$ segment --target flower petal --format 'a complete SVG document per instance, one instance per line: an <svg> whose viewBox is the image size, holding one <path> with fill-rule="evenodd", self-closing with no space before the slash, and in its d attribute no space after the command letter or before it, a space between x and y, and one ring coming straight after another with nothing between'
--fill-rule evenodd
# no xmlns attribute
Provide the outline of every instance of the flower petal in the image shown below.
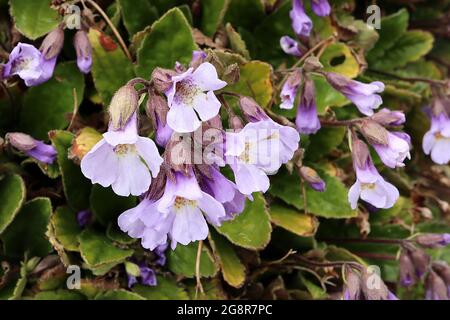
<svg viewBox="0 0 450 320"><path fill-rule="evenodd" d="M112 147L103 139L102 139L84 156L81 162L81 170L84 175L91 180L93 184L98 183L104 187L108 187L116 180L118 172L119 161Z"/></svg>
<svg viewBox="0 0 450 320"><path fill-rule="evenodd" d="M208 62L204 62L195 70L191 76L195 83L199 86L202 91L212 91L221 89L227 85L226 82L219 79L215 68L212 64Z"/></svg>
<svg viewBox="0 0 450 320"><path fill-rule="evenodd" d="M151 172L153 177L157 176L159 172L161 164L163 163L163 159L159 154L159 152L155 144L151 139L143 137L139 137L135 145L139 154L145 161Z"/></svg>
<svg viewBox="0 0 450 320"><path fill-rule="evenodd" d="M216 226L221 226L221 220L226 216L225 211L223 205L210 195L204 192L202 198L198 200L198 205L205 215L209 223L210 223Z"/></svg>
<svg viewBox="0 0 450 320"><path fill-rule="evenodd" d="M198 114L201 120L205 121L209 120L214 117L218 114L221 106L221 104L217 98L212 91L210 91L206 94L202 93L197 95L193 103L193 107Z"/></svg>
<svg viewBox="0 0 450 320"><path fill-rule="evenodd" d="M193 108L190 107L183 104L177 104L173 103L172 106L168 112L167 117L167 122L170 127L176 132L181 133L187 133L192 132L196 130L200 127L201 123L198 118L198 117Z"/></svg>
<svg viewBox="0 0 450 320"><path fill-rule="evenodd" d="M151 177L147 167L136 153L129 153L118 157L119 161L117 179L112 185L113 191L120 196L127 196L131 195L138 196L144 193L149 189L151 182Z"/></svg>

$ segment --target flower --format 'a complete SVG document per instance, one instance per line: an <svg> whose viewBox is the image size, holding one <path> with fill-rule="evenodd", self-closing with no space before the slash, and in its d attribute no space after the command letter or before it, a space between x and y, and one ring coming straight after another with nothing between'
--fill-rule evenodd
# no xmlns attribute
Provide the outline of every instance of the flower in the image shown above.
<svg viewBox="0 0 450 320"><path fill-rule="evenodd" d="M146 198L136 207L128 210L121 214L118 219L118 223L120 228L134 238L142 238L142 247L152 250L166 243L169 235L171 240L171 248L175 249L178 242L185 245L198 240L204 240L208 234L208 227L206 221L216 226L220 226L222 221L225 216L225 210L221 203L205 192L201 190L193 173L189 176L185 176L179 172L175 172L175 182L168 178L163 196L157 201Z"/></svg>
<svg viewBox="0 0 450 320"><path fill-rule="evenodd" d="M316 15L322 17L327 16L330 14L331 8L329 2L326 0L311 0L311 5L312 9Z"/></svg>
<svg viewBox="0 0 450 320"><path fill-rule="evenodd" d="M30 136L26 134L19 132L12 133L8 133L6 136L7 141L15 148L20 151L33 158L39 161L47 164L51 164L55 161L57 154L56 149L51 145L46 145L43 141L37 140Z"/></svg>
<svg viewBox="0 0 450 320"><path fill-rule="evenodd" d="M295 121L297 129L300 133L305 134L315 134L321 127L320 121L317 114L316 102L315 97L315 93L314 82L308 78L306 78L305 81L300 101L297 111L296 121Z"/></svg>
<svg viewBox="0 0 450 320"><path fill-rule="evenodd" d="M449 300L448 291L447 286L445 282L435 271L431 270L427 275L425 282L425 300Z"/></svg>
<svg viewBox="0 0 450 320"><path fill-rule="evenodd" d="M450 119L445 113L441 113L438 115L433 115L431 118L431 127L429 131L424 135L422 146L425 154L431 154L431 158L435 163L440 164L447 164L450 160Z"/></svg>
<svg viewBox="0 0 450 320"><path fill-rule="evenodd" d="M315 190L319 192L321 192L325 191L326 185L326 184L321 178L315 170L311 168L306 166L302 166L299 170L299 173L302 178Z"/></svg>
<svg viewBox="0 0 450 320"><path fill-rule="evenodd" d="M387 135L387 144L371 144L375 149L380 157L383 163L390 168L403 167L405 166L404 162L406 158L410 159L410 137L406 133L388 132Z"/></svg>
<svg viewBox="0 0 450 320"><path fill-rule="evenodd" d="M301 50L300 50L298 42L288 36L284 36L280 38L280 45L283 51L287 54L295 56L300 57L302 54Z"/></svg>
<svg viewBox="0 0 450 320"><path fill-rule="evenodd" d="M358 139L354 139L353 144L353 160L354 168L356 172L357 180L352 186L349 191L348 198L351 205L352 209L356 209L357 203L359 197L377 208L382 208L386 209L392 207L399 197L399 192L395 186L385 181L376 169L369 154L367 145Z"/></svg>
<svg viewBox="0 0 450 320"><path fill-rule="evenodd" d="M200 65L197 69L189 68L186 72L172 77L173 84L170 89L165 92L170 110L167 115L167 124L175 131L181 133L187 133L192 132L199 128L201 123L199 120L206 121L217 115L221 105L213 91L221 89L226 86L227 82L218 79L216 68L211 64L206 62Z"/></svg>
<svg viewBox="0 0 450 320"><path fill-rule="evenodd" d="M92 48L87 35L86 31L82 30L78 30L75 34L73 42L76 51L77 59L77 65L80 71L86 74L90 72L92 64Z"/></svg>
<svg viewBox="0 0 450 320"><path fill-rule="evenodd" d="M425 234L420 234L415 237L415 242L423 247L430 248L441 248L446 246L450 244L450 233L435 234L433 233L423 233Z"/></svg>
<svg viewBox="0 0 450 320"><path fill-rule="evenodd" d="M154 127L155 133L155 139L156 143L160 146L165 147L172 135L173 131L167 123L167 114L169 110L166 100L156 92L153 90L149 92L149 95L146 107L147 116L148 115L152 121Z"/></svg>
<svg viewBox="0 0 450 320"><path fill-rule="evenodd" d="M239 191L245 195L249 195L253 192L261 191L264 192L268 190L270 183L267 174L274 174L280 167L284 163L288 162L293 156L294 152L298 149L300 137L297 131L290 127L279 125L269 118L268 119L249 123L239 132L232 133L226 132L226 152L225 150L226 161L231 167L234 173L237 186Z"/></svg>
<svg viewBox="0 0 450 320"><path fill-rule="evenodd" d="M300 36L301 35L309 37L311 31L313 26L312 21L305 12L302 0L293 0L293 7L290 12L290 16L292 24L292 27L296 34Z"/></svg>
<svg viewBox="0 0 450 320"><path fill-rule="evenodd" d="M405 287L408 287L413 285L417 282L417 278L415 268L413 263L407 251L408 250L402 250L400 254L399 261L399 270L400 284Z"/></svg>
<svg viewBox="0 0 450 320"><path fill-rule="evenodd" d="M90 222L92 218L92 214L90 210L83 210L78 212L76 217L79 226L84 227Z"/></svg>
<svg viewBox="0 0 450 320"><path fill-rule="evenodd" d="M281 102L282 102L280 106L281 109L292 109L294 104L295 98L297 94L298 89L301 83L301 78L302 78L300 70L296 70L289 76L283 86L280 94Z"/></svg>
<svg viewBox="0 0 450 320"><path fill-rule="evenodd" d="M137 196L142 194L148 190L151 182L151 173L155 178L159 171L160 166L163 161L154 142L148 138L138 136L137 129L137 115L135 112L130 118L123 129L114 130L111 125L106 133L103 134L103 139L98 142L83 158L81 162L81 169L84 175L94 183L98 183L104 187L111 186L115 193L122 196L128 196L131 194Z"/></svg>
<svg viewBox="0 0 450 320"><path fill-rule="evenodd" d="M376 94L384 91L384 84L378 80L367 84L354 80L349 79L346 77L336 73L328 72L326 75L327 80L333 87L344 95L356 105L360 112L368 116L373 115L373 110L379 107L382 103L382 97Z"/></svg>
<svg viewBox="0 0 450 320"><path fill-rule="evenodd" d="M147 286L156 286L157 284L157 280L155 271L151 268L146 265L146 263L142 262L137 266L137 265L133 263L128 263L134 266L132 270L136 272L134 272L129 271L132 273L127 272L128 282L128 286L129 288L133 287L137 282L138 284L138 279L136 278L140 278L140 283Z"/></svg>
<svg viewBox="0 0 450 320"><path fill-rule="evenodd" d="M399 126L405 123L406 119L405 114L401 111L393 111L386 108L382 108L376 113L371 116L371 119L384 126Z"/></svg>

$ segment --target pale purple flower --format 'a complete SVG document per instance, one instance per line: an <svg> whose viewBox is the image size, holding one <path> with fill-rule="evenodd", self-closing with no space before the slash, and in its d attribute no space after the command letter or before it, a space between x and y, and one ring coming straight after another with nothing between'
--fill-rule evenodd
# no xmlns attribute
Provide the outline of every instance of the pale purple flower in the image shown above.
<svg viewBox="0 0 450 320"><path fill-rule="evenodd" d="M333 87L344 95L356 105L360 112L368 116L373 115L373 110L379 107L382 103L382 99L380 95L376 94L384 91L384 84L378 80L367 84L354 80L352 80L342 75L332 72L328 72L326 75L327 80Z"/></svg>
<svg viewBox="0 0 450 320"><path fill-rule="evenodd" d="M139 136L137 130L137 115L135 113L126 124L123 130L113 130L111 124L108 132L103 134L103 139L98 142L83 158L81 162L81 169L83 173L87 178L91 179L92 183L97 183L105 187L112 185L112 188L116 194L123 196L133 195L138 196L147 191L151 183L151 174L156 177L163 161L154 142L148 138Z"/></svg>
<svg viewBox="0 0 450 320"><path fill-rule="evenodd" d="M310 35L313 25L312 21L305 12L302 0L293 0L293 7L290 12L290 16L292 24L292 27L296 34L300 36L300 35L308 37Z"/></svg>
<svg viewBox="0 0 450 320"><path fill-rule="evenodd" d="M429 131L424 135L423 142L422 146L425 154L431 154L431 158L435 163L440 164L447 164L450 160L450 118L446 114L442 113L438 115L433 115L431 118L431 127Z"/></svg>
<svg viewBox="0 0 450 320"><path fill-rule="evenodd" d="M37 140L30 136L26 134L19 132L14 132L6 134L6 138L13 147L27 155L39 161L47 164L51 164L55 161L57 154L56 149L51 145L46 145L43 141Z"/></svg>
<svg viewBox="0 0 450 320"><path fill-rule="evenodd" d="M288 36L284 36L280 38L280 45L283 51L287 54L299 57L302 55L298 42L292 38Z"/></svg>
<svg viewBox="0 0 450 320"><path fill-rule="evenodd" d="M86 31L80 30L75 33L74 40L74 46L76 51L77 59L77 65L80 71L86 74L90 72L92 64L92 48L87 35Z"/></svg>
<svg viewBox="0 0 450 320"><path fill-rule="evenodd" d="M135 276L127 273L128 282L128 286L129 288L133 287L136 283L140 282L142 284L148 286L156 286L157 284L157 280L155 271L144 263L140 263L139 266L139 276ZM138 280L139 277L139 281Z"/></svg>
<svg viewBox="0 0 450 320"><path fill-rule="evenodd" d="M167 115L167 124L175 131L181 133L187 133L192 132L199 128L202 121L206 121L212 118L218 114L221 105L213 91L221 89L226 86L226 82L219 79L215 68L212 64L205 62L200 65L197 69L190 68L184 73L172 77L173 85L166 93L170 110Z"/></svg>
<svg viewBox="0 0 450 320"><path fill-rule="evenodd" d="M309 135L310 134L315 134L321 127L320 121L317 114L314 83L311 79L306 79L305 82L297 111L296 121L295 121L297 129L300 133Z"/></svg>
<svg viewBox="0 0 450 320"><path fill-rule="evenodd" d="M268 174L274 174L280 167L283 163L287 163L293 156L299 145L300 136L296 130L290 127L280 125L269 119L256 122L248 123L239 133L226 133L226 161L231 167L234 173L236 183L240 192L246 195L259 191L266 192L270 186Z"/></svg>
<svg viewBox="0 0 450 320"><path fill-rule="evenodd" d="M208 234L208 227L206 220L211 224L216 226L220 226L223 219L226 216L224 208L221 203L205 192L201 190L195 177L191 171L191 176L185 176L177 171L175 174L175 182L170 179L167 179L164 195L157 201L146 198L136 207L128 210L121 214L118 220L120 228L134 238L142 238L142 247L152 250L166 243L169 235L171 242L171 248L175 250L177 243L186 245L191 242L199 240L204 240Z"/></svg>
<svg viewBox="0 0 450 320"><path fill-rule="evenodd" d="M246 200L246 196L239 192L237 185L228 179L214 166L210 166L209 171L210 177L203 175L202 176L201 184L202 190L214 197L218 201L224 206L226 215L223 220L224 221L233 219L235 215L240 214L244 209Z"/></svg>
<svg viewBox="0 0 450 320"><path fill-rule="evenodd" d="M311 168L306 166L302 166L299 171L300 176L315 190L319 192L324 192L326 188L326 184L324 180L322 179L321 178L315 170Z"/></svg>
<svg viewBox="0 0 450 320"><path fill-rule="evenodd" d="M292 109L294 105L296 95L297 95L298 90L301 83L301 73L298 69L290 75L283 85L280 95L281 101L280 108L283 109Z"/></svg>
<svg viewBox="0 0 450 320"><path fill-rule="evenodd" d="M405 123L406 119L405 114L401 111L393 111L386 108L382 108L376 113L371 116L371 119L384 126L399 126Z"/></svg>
<svg viewBox="0 0 450 320"><path fill-rule="evenodd" d="M328 0L311 0L311 6L313 11L317 16L324 17L329 15L331 10L330 4L329 4Z"/></svg>
<svg viewBox="0 0 450 320"><path fill-rule="evenodd" d="M425 300L449 300L450 298L448 295L448 289L446 284L444 280L435 272L431 270L427 275L425 282Z"/></svg>
<svg viewBox="0 0 450 320"><path fill-rule="evenodd" d="M391 168L401 167L405 166L404 162L406 158L410 159L410 137L406 133L398 132L388 132L386 145L380 144L372 144L374 148L377 152L380 158L385 165Z"/></svg>
<svg viewBox="0 0 450 320"><path fill-rule="evenodd" d="M3 77L7 78L17 74L24 81L27 86L36 86L48 80L52 76L57 57L48 60L42 55L40 51L30 44L25 44L19 42L10 54L8 62L4 65L3 72Z"/></svg>
<svg viewBox="0 0 450 320"><path fill-rule="evenodd" d="M167 243L156 247L153 251L153 252L157 257L157 258L155 262L157 265L164 266L166 263L166 257L165 252L168 247Z"/></svg>
<svg viewBox="0 0 450 320"><path fill-rule="evenodd" d="M84 227L90 222L92 218L92 214L90 210L83 210L78 212L76 217L79 226Z"/></svg>

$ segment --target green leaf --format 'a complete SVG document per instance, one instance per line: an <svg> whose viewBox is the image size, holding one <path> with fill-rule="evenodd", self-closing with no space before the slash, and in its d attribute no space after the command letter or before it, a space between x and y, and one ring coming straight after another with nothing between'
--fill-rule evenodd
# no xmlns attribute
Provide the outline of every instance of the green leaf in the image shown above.
<svg viewBox="0 0 450 320"><path fill-rule="evenodd" d="M36 198L26 203L25 203L13 221L1 236L4 246L4 251L7 256L22 257L25 252L27 252L29 256L46 256L51 250L51 246L45 234L50 218L52 212L51 203L48 198Z"/></svg>
<svg viewBox="0 0 450 320"><path fill-rule="evenodd" d="M348 202L347 197L348 190L340 180L323 172L319 171L319 174L326 184L326 190L323 192L318 192L309 187L306 188L307 212L315 215L327 218L347 218L356 216L356 211L352 210ZM304 207L300 179L297 174L289 174L286 169L278 171L280 172L271 179L271 185L269 192L274 196L295 207L301 211Z"/></svg>
<svg viewBox="0 0 450 320"><path fill-rule="evenodd" d="M145 35L137 51L137 64L135 68L137 76L148 78L155 67L172 68L177 60L185 65L191 60L193 50L197 50L198 48L194 41L191 28L183 13L177 7L170 10L152 25L149 33Z"/></svg>
<svg viewBox="0 0 450 320"><path fill-rule="evenodd" d="M78 236L80 253L83 259L89 266L95 268L104 265L115 265L120 263L133 254L133 250L119 248L114 245L111 240L104 235L87 228Z"/></svg>
<svg viewBox="0 0 450 320"><path fill-rule="evenodd" d="M30 88L24 95L23 108L21 113L20 124L21 130L33 136L33 137L45 140L50 130L65 128L69 123L70 119L67 115L74 111L74 90L76 91L77 101L77 108L81 103L84 93L84 78L74 62L57 63L52 79L38 86Z"/></svg>
<svg viewBox="0 0 450 320"><path fill-rule="evenodd" d="M134 238L132 238L122 231L121 231L117 225L117 221L115 220L108 225L106 233L107 237L111 240L120 244L128 245L132 244L138 240Z"/></svg>
<svg viewBox="0 0 450 320"><path fill-rule="evenodd" d="M320 58L320 61L323 65L325 71L338 73L348 77L353 78L357 76L359 72L359 64L352 53L349 47L343 43L334 43L328 46L323 52Z"/></svg>
<svg viewBox="0 0 450 320"><path fill-rule="evenodd" d="M34 297L35 300L84 300L85 298L84 296L77 292L72 290L58 289L60 290L50 291L46 291L38 292Z"/></svg>
<svg viewBox="0 0 450 320"><path fill-rule="evenodd" d="M68 151L72 144L74 138L73 134L67 131L55 130L50 133L50 138L57 151L57 158L62 177L64 192L70 207L75 210L83 210L89 208L89 196L91 188L91 184L89 180L84 177L79 166L72 161L68 159Z"/></svg>
<svg viewBox="0 0 450 320"><path fill-rule="evenodd" d="M76 215L78 214L68 207L58 207L50 219L54 232L54 234L59 243L63 246L65 250L72 251L78 251L79 244L78 241L78 236L82 230L78 223Z"/></svg>
<svg viewBox="0 0 450 320"><path fill-rule="evenodd" d="M196 262L198 247L198 242L194 242L186 246L178 244L175 250L168 250L167 258L168 260L168 266L171 271L178 275L182 275L186 277L194 277L196 273ZM200 258L200 275L203 277L210 277L214 276L218 272L217 267L211 254L207 248L203 245L202 252Z"/></svg>
<svg viewBox="0 0 450 320"><path fill-rule="evenodd" d="M349 103L345 96L336 90L332 88L330 84L323 77L317 76L311 76L314 81L316 93L316 105L318 114L322 115L326 113L327 109L331 107L341 107Z"/></svg>
<svg viewBox="0 0 450 320"><path fill-rule="evenodd" d="M316 218L312 216L300 213L297 209L284 205L276 203L270 205L270 216L272 223L285 229L299 236L305 237L309 237L314 235L316 231L318 226L318 222Z"/></svg>
<svg viewBox="0 0 450 320"><path fill-rule="evenodd" d="M395 45L388 50L384 52L384 54L375 60L370 62L370 67L374 69L385 70L389 71L396 68L404 66L408 63L419 59L428 53L432 48L434 39L431 33L419 30L405 32L395 43Z"/></svg>
<svg viewBox="0 0 450 320"><path fill-rule="evenodd" d="M225 281L231 286L236 288L240 288L244 284L246 276L246 271L245 267L242 263L234 250L232 245L222 236L215 231L211 230L210 237L210 242L214 253L218 261L221 268L222 274Z"/></svg>
<svg viewBox="0 0 450 320"><path fill-rule="evenodd" d="M261 22L265 16L264 8L263 4L261 0L230 0L229 6L225 16L224 22L230 22L235 28L242 27L246 29L251 30Z"/></svg>
<svg viewBox="0 0 450 320"><path fill-rule="evenodd" d="M112 97L117 90L132 78L134 77L133 64L128 59L120 47L107 35L95 29L91 28L88 35L92 48L92 59L93 57L92 76L94 81L95 87L100 95L104 105L108 105Z"/></svg>
<svg viewBox="0 0 450 320"><path fill-rule="evenodd" d="M58 12L50 7L51 0L35 0L31 1L25 0L10 0L10 8L11 15L14 19L15 25L18 30L29 39L34 40L46 34L58 26L59 22L59 17Z"/></svg>
<svg viewBox="0 0 450 320"><path fill-rule="evenodd" d="M237 245L248 249L259 250L264 248L269 243L272 229L271 226L265 200L262 194L255 192L253 201L247 200L245 208L243 212L232 220L224 222L221 227L215 229L233 243Z"/></svg>
<svg viewBox="0 0 450 320"><path fill-rule="evenodd" d="M132 292L122 289L118 289L116 290L106 291L98 294L95 298L94 300L145 300L145 298L136 293Z"/></svg>
<svg viewBox="0 0 450 320"><path fill-rule="evenodd" d="M204 34L210 37L212 37L215 33L222 22L230 1L231 0L205 0L201 2L201 29Z"/></svg>
<svg viewBox="0 0 450 320"><path fill-rule="evenodd" d="M123 21L126 28L130 37L130 38L136 33L144 29L147 25L151 25L158 17L158 11L150 2L146 1L123 0L119 0Z"/></svg>
<svg viewBox="0 0 450 320"><path fill-rule="evenodd" d="M116 223L117 217L123 212L135 206L136 206L136 197L132 196L128 197L122 197L117 195L113 192L111 188L105 188L97 184L92 186L92 190L90 196L91 210L98 221L106 227L109 223Z"/></svg>
<svg viewBox="0 0 450 320"><path fill-rule="evenodd" d="M369 53L367 57L368 61L371 62L384 55L387 50L394 46L396 42L403 34L407 30L409 17L408 11L406 9L402 9L398 11L398 12L382 18L381 21L380 29L378 30L379 34L379 39L373 48Z"/></svg>
<svg viewBox="0 0 450 320"><path fill-rule="evenodd" d="M14 219L22 205L25 199L26 191L24 182L22 178L18 175L14 174L5 176L0 182L0 236L4 230L9 226Z"/></svg>
<svg viewBox="0 0 450 320"><path fill-rule="evenodd" d="M272 74L272 68L270 64L260 61L252 61L240 66L240 78L238 82L231 86L227 86L226 90L254 98L257 103L264 107L270 103L273 92L273 86L271 78Z"/></svg>
<svg viewBox="0 0 450 320"><path fill-rule="evenodd" d="M321 158L326 155L341 144L343 141L345 136L346 130L344 127L324 127L316 134L309 137L310 139L309 144L305 153L305 157L307 161L315 161Z"/></svg>
<svg viewBox="0 0 450 320"><path fill-rule="evenodd" d="M148 300L188 300L189 298L185 290L177 284L176 280L171 278L167 276L157 276L157 286L154 287L150 286L146 286L138 284L134 286L132 290Z"/></svg>
<svg viewBox="0 0 450 320"><path fill-rule="evenodd" d="M245 58L249 60L250 60L250 55L245 43L239 33L235 31L231 24L228 23L226 26L226 30L230 43L230 45L233 51L241 55Z"/></svg>

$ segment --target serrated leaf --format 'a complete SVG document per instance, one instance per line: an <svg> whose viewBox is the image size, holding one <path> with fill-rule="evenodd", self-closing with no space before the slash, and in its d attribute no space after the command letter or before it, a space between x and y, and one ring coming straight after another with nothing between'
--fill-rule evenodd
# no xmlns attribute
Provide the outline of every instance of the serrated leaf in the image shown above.
<svg viewBox="0 0 450 320"><path fill-rule="evenodd" d="M269 212L272 223L285 229L299 236L305 237L309 237L314 235L318 226L318 222L316 218L312 216L300 213L297 209L284 205L278 203L271 204Z"/></svg>
<svg viewBox="0 0 450 320"><path fill-rule="evenodd" d="M10 11L15 23L17 29L28 38L34 40L46 34L59 25L59 17L58 12L50 7L51 1L49 0L35 0L31 1L25 0L10 0Z"/></svg>
<svg viewBox="0 0 450 320"><path fill-rule="evenodd" d="M231 24L228 23L226 26L226 30L230 43L230 45L233 51L241 55L245 58L249 60L250 60L250 55L246 45L244 41L239 33L235 31Z"/></svg>
<svg viewBox="0 0 450 320"><path fill-rule="evenodd" d="M226 87L227 91L233 92L251 97L263 107L269 104L271 100L273 92L273 86L271 78L272 74L272 68L270 64L260 61L252 61L240 66L240 79L236 84Z"/></svg>
<svg viewBox="0 0 450 320"><path fill-rule="evenodd" d="M85 300L85 297L79 293L75 291L71 290L59 289L60 290L50 291L46 291L38 292L34 297L35 300Z"/></svg>
<svg viewBox="0 0 450 320"><path fill-rule="evenodd" d="M210 242L214 253L218 260L222 273L224 279L227 283L233 287L238 288L242 287L245 281L246 275L246 269L240 260L233 248L231 244L224 237L220 235L211 229L210 234Z"/></svg>
<svg viewBox="0 0 450 320"><path fill-rule="evenodd" d="M92 74L95 86L105 106L109 105L110 100L116 91L127 82L134 77L133 64L128 59L120 47L107 35L95 29L91 28L88 35L92 48L92 60L93 58Z"/></svg>
<svg viewBox="0 0 450 320"><path fill-rule="evenodd" d="M140 46L137 50L137 64L135 68L136 74L143 77L148 78L155 67L173 68L176 61L186 64L191 60L193 51L199 49L194 41L191 28L183 13L177 8L173 8L166 13L152 25L149 33L145 35L141 42Z"/></svg>
<svg viewBox="0 0 450 320"><path fill-rule="evenodd" d="M201 2L201 13L202 11L201 20L201 29L204 34L210 37L212 37L222 22L230 1L231 0L205 0Z"/></svg>
<svg viewBox="0 0 450 320"><path fill-rule="evenodd" d="M69 114L74 111L74 90L75 88L77 99L77 109L83 99L85 85L83 76L78 69L74 62L66 62L57 64L52 79L38 86L30 88L24 95L23 106L19 125L23 132L27 133L38 139L46 140L48 137L48 131L56 129L63 129L69 124L70 120Z"/></svg>
<svg viewBox="0 0 450 320"><path fill-rule="evenodd" d="M10 225L19 211L25 199L26 193L25 185L23 179L18 175L14 174L5 176L0 182L0 234Z"/></svg>
<svg viewBox="0 0 450 320"><path fill-rule="evenodd" d="M307 149L305 153L305 157L307 161L315 161L321 158L326 155L341 144L343 141L345 136L346 130L344 127L326 127L321 129L318 133L309 137L309 143Z"/></svg>
<svg viewBox="0 0 450 320"><path fill-rule="evenodd" d="M68 159L68 151L72 144L74 138L73 134L67 131L56 130L51 132L50 138L57 151L57 159L60 169L62 177L64 192L66 196L68 204L75 210L83 210L89 207L89 197L91 186L90 181L84 177L79 166L78 166L72 161Z"/></svg>
<svg viewBox="0 0 450 320"><path fill-rule="evenodd" d="M170 250L166 253L168 261L168 266L171 271L178 275L181 275L187 277L194 277L196 273L196 262L198 247L198 242L194 242L186 246L178 244L175 250ZM200 275L203 277L210 277L214 276L217 272L217 267L209 250L203 245L200 261Z"/></svg>
<svg viewBox="0 0 450 320"><path fill-rule="evenodd" d="M323 192L318 192L309 187L306 188L307 212L319 216L327 218L347 218L356 216L356 211L352 210L348 202L347 197L348 189L344 186L342 182L335 177L330 176L324 172L319 172L319 174L326 184L326 190ZM300 211L304 208L300 179L297 174L290 174L287 170L283 169L271 179L271 185L269 192L274 196L295 207Z"/></svg>
<svg viewBox="0 0 450 320"><path fill-rule="evenodd" d="M320 61L323 65L325 71L338 73L348 77L353 78L357 76L359 72L359 64L352 53L349 47L343 43L339 42L327 46L320 58Z"/></svg>
<svg viewBox="0 0 450 320"><path fill-rule="evenodd" d="M78 236L80 253L84 260L90 267L97 268L105 265L112 266L122 262L133 254L133 250L119 248L114 245L111 240L104 235L91 229L86 229Z"/></svg>
<svg viewBox="0 0 450 320"><path fill-rule="evenodd" d="M271 226L265 200L262 194L256 193L253 201L247 200L245 208L243 212L232 220L224 222L221 227L215 229L233 243L237 245L248 249L259 250L264 248L269 243L272 229Z"/></svg>
<svg viewBox="0 0 450 320"><path fill-rule="evenodd" d="M48 198L36 198L26 203L25 203L16 216L14 220L8 227L1 236L4 246L4 251L6 255L16 257L22 257L26 251L29 256L44 256L51 251L51 246L45 235L52 211L51 203Z"/></svg>
<svg viewBox="0 0 450 320"><path fill-rule="evenodd" d="M116 224L117 217L123 212L135 206L136 204L136 197L132 196L126 197L122 197L117 195L113 192L111 188L105 188L97 184L92 186L92 190L90 196L91 211L92 211L96 219L102 224L106 226L110 223Z"/></svg>
<svg viewBox="0 0 450 320"><path fill-rule="evenodd" d="M185 290L177 284L176 280L171 278L167 276L163 276L157 275L157 286L146 286L138 284L134 286L132 290L137 293L141 296L149 300L188 300L189 298Z"/></svg>
<svg viewBox="0 0 450 320"><path fill-rule="evenodd" d="M120 6L123 20L123 22L129 34L130 38L136 33L144 29L147 25L151 25L158 17L158 12L156 8L150 2L146 1L124 0L119 0L118 2Z"/></svg>
<svg viewBox="0 0 450 320"><path fill-rule="evenodd" d="M59 243L63 246L65 250L72 251L78 251L78 235L83 231L79 225L76 217L77 213L68 207L58 207L50 219L54 232L54 234Z"/></svg>

